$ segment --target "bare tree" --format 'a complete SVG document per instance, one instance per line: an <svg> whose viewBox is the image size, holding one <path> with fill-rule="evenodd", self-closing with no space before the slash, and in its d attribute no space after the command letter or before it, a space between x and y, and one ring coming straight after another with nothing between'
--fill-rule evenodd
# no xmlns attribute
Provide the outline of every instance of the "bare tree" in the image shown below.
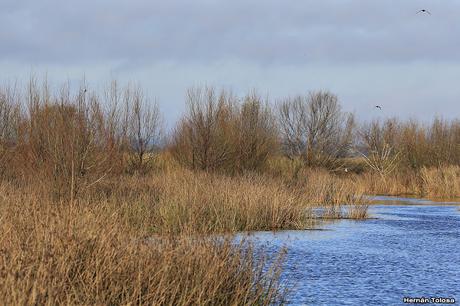
<svg viewBox="0 0 460 306"><path fill-rule="evenodd" d="M368 167L377 173L383 178L395 170L399 162L400 152L395 149L397 146L397 139L399 132L398 122L394 119L389 119L382 124L378 121L374 121L369 124L363 125L359 130L360 142L358 152L363 158Z"/></svg>
<svg viewBox="0 0 460 306"><path fill-rule="evenodd" d="M235 167L238 171L247 170L257 170L262 168L269 156L275 153L278 149L278 132L275 118L268 103L263 101L262 98L255 93L251 93L245 97L242 104L238 106L238 112L236 116L236 127L237 133L236 142L234 145L235 151Z"/></svg>
<svg viewBox="0 0 460 306"><path fill-rule="evenodd" d="M20 97L19 90L14 86L6 86L0 89L0 175L4 174L11 159L13 154L11 154L17 143L19 128L21 117Z"/></svg>
<svg viewBox="0 0 460 306"><path fill-rule="evenodd" d="M63 86L58 94L51 94L46 81L40 88L34 79L30 80L26 96L27 110L21 122L18 139L18 147L16 153L16 170L21 177L33 180L38 175L44 178L43 185L47 184L53 195L59 198L69 197L71 201L78 195L98 184L113 172L114 167L119 164L122 155L118 144L122 142L114 131L118 130L119 120L119 108L114 108L110 105L105 105L97 95L88 91L84 83L74 96L70 93L69 86Z"/></svg>
<svg viewBox="0 0 460 306"><path fill-rule="evenodd" d="M153 159L155 151L160 144L162 133L162 120L157 102L149 102L139 87L132 92L131 99L129 93L125 94L128 96L127 100L129 110L129 116L128 137L131 151L133 152L135 156L132 163L136 171L140 171L143 172L147 170L147 163Z"/></svg>
<svg viewBox="0 0 460 306"><path fill-rule="evenodd" d="M230 161L232 150L230 138L231 128L230 122L234 112L234 104L235 98L230 94L224 91L217 95L213 88L194 88L187 91L187 98L188 110L186 115L180 122L176 129L173 142L173 155L181 162L192 169L213 170L226 166L224 165Z"/></svg>
<svg viewBox="0 0 460 306"><path fill-rule="evenodd" d="M339 167L338 158L346 156L351 148L353 137L354 119L352 115L343 112L336 96L328 92L320 92L312 92L306 97L299 96L294 98L287 99L282 102L279 109L279 120L283 141L285 154L291 158L301 158L307 165L314 166L324 166L330 168L335 168Z"/></svg>

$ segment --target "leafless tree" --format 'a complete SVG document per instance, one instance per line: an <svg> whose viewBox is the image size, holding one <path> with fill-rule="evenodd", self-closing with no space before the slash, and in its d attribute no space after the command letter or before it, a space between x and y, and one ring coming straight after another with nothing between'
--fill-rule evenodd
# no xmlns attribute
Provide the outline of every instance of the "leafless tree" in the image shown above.
<svg viewBox="0 0 460 306"><path fill-rule="evenodd" d="M354 118L352 114L348 114L343 112L336 96L328 92L311 92L307 97L301 96L286 99L282 102L279 108L279 122L283 139L284 151L289 158L301 158L308 166L324 166L330 168L334 168L339 167L338 158L346 156L351 148L353 138Z"/></svg>
<svg viewBox="0 0 460 306"><path fill-rule="evenodd" d="M235 97L227 92L223 91L218 95L213 88L195 88L187 90L187 104L188 108L187 113L181 121L175 131L173 149L173 153L176 158L185 165L194 169L213 170L223 167L229 161L232 151L230 137L231 129L230 122L234 112Z"/></svg>
<svg viewBox="0 0 460 306"><path fill-rule="evenodd" d="M242 104L238 106L238 113L236 117L237 131L237 135L236 142L234 146L236 150L235 159L235 166L239 171L246 170L256 170L262 168L268 157L276 152L278 148L278 132L275 118L268 103L263 101L262 98L255 93L251 93L245 97Z"/></svg>
<svg viewBox="0 0 460 306"><path fill-rule="evenodd" d="M153 159L155 151L160 144L162 133L162 120L157 102L152 102L148 101L140 88L135 88L130 95L129 91L126 94L127 98L129 113L128 137L131 151L134 153L135 157L132 161L135 170L139 172L143 172L147 170L147 163Z"/></svg>
<svg viewBox="0 0 460 306"><path fill-rule="evenodd" d="M17 143L18 134L21 117L20 94L16 86L6 86L0 89L0 175L4 174L12 157L12 152Z"/></svg>
<svg viewBox="0 0 460 306"><path fill-rule="evenodd" d="M396 150L397 144L397 139L399 132L399 127L397 121L394 119L389 119L382 124L378 121L374 121L369 124L364 124L359 130L360 142L358 152L363 158L368 167L377 173L383 178L395 170L398 165L400 157L400 152Z"/></svg>
<svg viewBox="0 0 460 306"><path fill-rule="evenodd" d="M97 95L87 90L85 84L73 95L68 86L63 86L57 94L51 94L46 81L40 88L35 80L31 79L26 93L27 109L20 125L16 158L16 170L21 177L33 179L38 175L43 178L43 185L48 185L53 195L59 198L68 197L72 201L78 195L98 184L111 174L116 166L120 164L122 155L118 144L122 143L117 132L119 124L119 113L120 109L104 103Z"/></svg>

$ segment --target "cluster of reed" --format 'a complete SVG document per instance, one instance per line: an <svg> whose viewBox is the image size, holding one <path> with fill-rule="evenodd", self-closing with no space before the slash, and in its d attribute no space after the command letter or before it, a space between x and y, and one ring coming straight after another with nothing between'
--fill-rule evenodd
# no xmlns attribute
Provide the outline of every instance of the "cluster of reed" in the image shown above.
<svg viewBox="0 0 460 306"><path fill-rule="evenodd" d="M448 166L432 167L423 167L417 171L408 169L402 169L394 172L383 177L380 175L370 172L354 176L355 181L359 185L369 194L396 195L412 195L422 197L453 199L460 197L460 167L455 165Z"/></svg>
<svg viewBox="0 0 460 306"><path fill-rule="evenodd" d="M329 171L323 168L309 168L304 167L302 161L280 157L269 160L265 173L270 176L281 182L293 190L299 191L305 198L307 203L313 206L322 208L321 218L341 218L364 219L368 217L368 206L366 202L365 195L366 190L364 186L356 181L351 174L349 175L341 170L334 172Z"/></svg>
<svg viewBox="0 0 460 306"><path fill-rule="evenodd" d="M268 305L280 303L284 295L278 284L280 261L276 260L270 264L264 258L255 256L250 243L235 244L231 237L214 239L183 233L179 235L152 235L149 228L151 220L137 216L133 219L132 203L117 203L108 201L90 202L81 199L59 205L51 201L45 201L31 192L27 194L8 184L1 183L0 191L0 299L4 305L75 304L117 305L124 304L187 305L209 305L224 304L228 305L255 304Z"/></svg>

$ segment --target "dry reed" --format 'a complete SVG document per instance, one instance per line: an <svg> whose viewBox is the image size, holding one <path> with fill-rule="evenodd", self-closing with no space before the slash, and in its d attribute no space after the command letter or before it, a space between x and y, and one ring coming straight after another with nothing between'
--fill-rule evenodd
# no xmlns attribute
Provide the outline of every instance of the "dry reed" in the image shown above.
<svg viewBox="0 0 460 306"><path fill-rule="evenodd" d="M127 218L126 210L113 203L107 202L92 203L81 200L60 205L37 198L31 193L25 194L8 185L2 184L0 190L0 299L4 305L17 305L94 304L98 305L141 304L168 305L243 305L268 305L281 302L283 296L278 283L279 271L279 260L268 266L263 258L256 257L249 244L234 244L231 239L222 238L216 240L187 235L169 236L153 236L149 233L147 224L133 222ZM138 218L136 222L147 221Z"/></svg>

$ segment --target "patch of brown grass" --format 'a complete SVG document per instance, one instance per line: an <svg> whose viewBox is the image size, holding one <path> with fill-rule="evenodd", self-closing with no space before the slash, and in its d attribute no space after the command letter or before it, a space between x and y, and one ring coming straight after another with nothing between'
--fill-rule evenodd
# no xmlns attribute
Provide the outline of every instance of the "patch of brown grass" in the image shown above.
<svg viewBox="0 0 460 306"><path fill-rule="evenodd" d="M125 178L122 182L120 187L115 187L109 197L109 201L122 203L130 203L126 208L126 213L131 214L131 218L148 218L151 231L157 233L177 234L184 232L207 233L224 233L244 231L288 229L302 229L312 226L311 206L301 190L296 191L282 184L279 180L254 174L244 176L232 177L203 172L194 172L184 169L171 170L141 178Z"/></svg>
<svg viewBox="0 0 460 306"><path fill-rule="evenodd" d="M446 166L448 167L430 168L421 168L420 175L423 186L423 192L428 195L434 197L448 197L452 198L460 196L460 166Z"/></svg>
<svg viewBox="0 0 460 306"><path fill-rule="evenodd" d="M364 199L365 190L362 185L355 182L354 175L349 175L342 170L333 172L318 168L305 168L300 160L291 160L284 158L279 158L270 160L266 171L280 181L287 185L291 189L301 193L305 202L314 207L322 207L322 217L327 218L352 218L361 219L367 217L367 206Z"/></svg>
<svg viewBox="0 0 460 306"><path fill-rule="evenodd" d="M420 184L419 179L416 174L410 171L404 172L400 172L396 171L396 172L384 177L376 173L366 172L360 175L356 175L355 178L356 182L365 190L366 194L383 195L417 195L421 194Z"/></svg>
<svg viewBox="0 0 460 306"><path fill-rule="evenodd" d="M267 267L263 259L256 259L250 245L246 244L235 245L230 238L213 239L182 235L153 237L148 233L147 219L129 219L125 207L119 207L116 203L104 202L92 203L81 200L61 205L40 199L31 194L26 195L3 183L0 190L0 299L3 304L15 305L60 304L95 304L99 305L138 304L169 305L227 305L256 304L267 305L280 302L282 297L278 284L279 261L267 271L263 269Z"/></svg>
<svg viewBox="0 0 460 306"><path fill-rule="evenodd" d="M368 172L361 175L355 175L355 181L365 190L367 194L398 195L413 195L421 197L444 198L455 198L460 197L460 167L456 166L442 166L440 167L423 167L418 171L408 170L408 169L396 171L390 175L383 177L375 173Z"/></svg>

